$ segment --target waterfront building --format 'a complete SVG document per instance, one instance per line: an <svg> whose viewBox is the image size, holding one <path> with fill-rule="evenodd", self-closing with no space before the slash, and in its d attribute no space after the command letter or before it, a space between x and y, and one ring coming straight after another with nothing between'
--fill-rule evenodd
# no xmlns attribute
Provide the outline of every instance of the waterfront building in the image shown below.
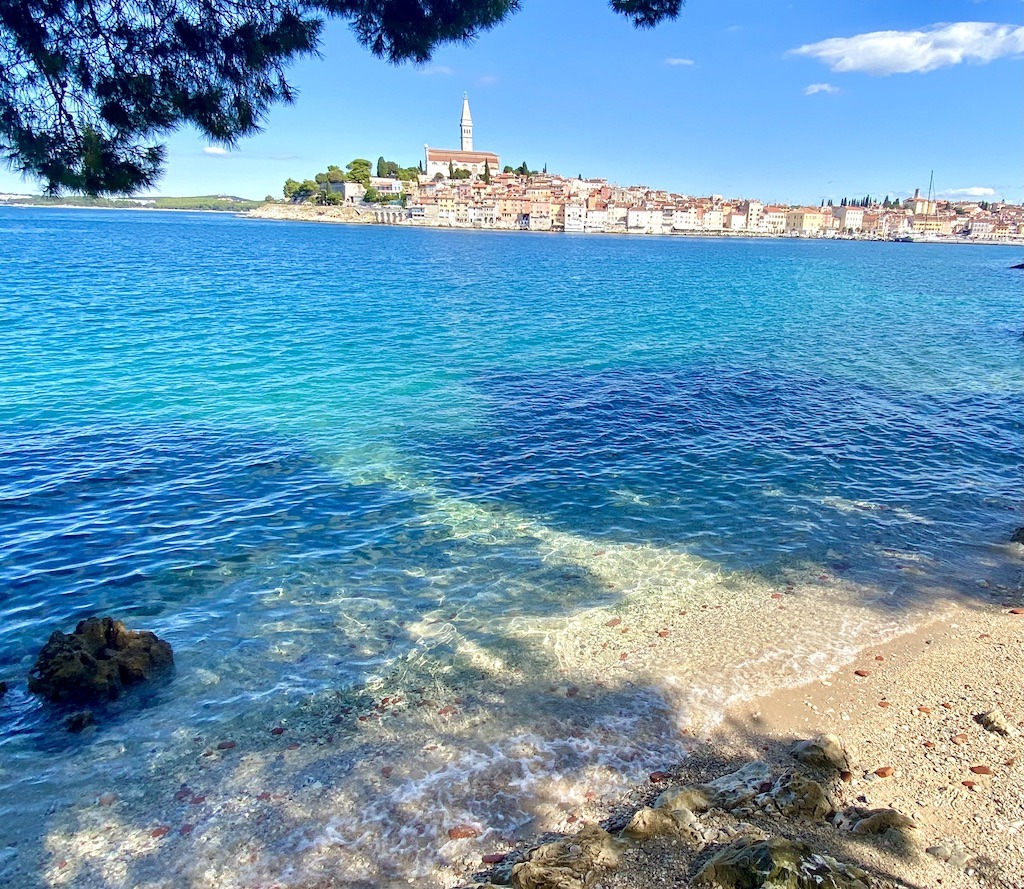
<svg viewBox="0 0 1024 889"><path fill-rule="evenodd" d="M820 208L792 208L787 212L785 227L786 231L802 234L818 234L823 228L823 214Z"/></svg>
<svg viewBox="0 0 1024 889"><path fill-rule="evenodd" d="M425 175L432 180L438 174L448 177L452 169L465 169L475 176L483 176L486 169L493 177L501 172L500 156L493 153L473 150L473 124L468 97L464 95L460 127L461 136L460 149L436 149L425 145Z"/></svg>
<svg viewBox="0 0 1024 889"><path fill-rule="evenodd" d="M865 212L864 208L851 206L842 206L834 209L834 216L839 220L839 229L842 231L861 231L863 227Z"/></svg>

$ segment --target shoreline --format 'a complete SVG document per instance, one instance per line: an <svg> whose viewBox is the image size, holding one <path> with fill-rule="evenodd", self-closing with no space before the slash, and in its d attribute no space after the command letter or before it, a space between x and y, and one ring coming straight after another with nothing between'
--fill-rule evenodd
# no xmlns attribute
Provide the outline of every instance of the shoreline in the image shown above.
<svg viewBox="0 0 1024 889"><path fill-rule="evenodd" d="M808 241L833 241L873 243L905 243L935 245L1012 247L1024 248L1024 238L999 241L988 239L970 239L951 237L913 239L906 236L894 237L858 237L844 236L826 237L726 230L692 230L655 233L620 231L567 232L557 229L543 230L526 230L514 227L483 226L433 223L408 220L387 222L378 220L370 210L359 207L287 207L283 205L264 205L278 210L294 210L289 213L261 213L262 208L243 210L227 207L219 209L162 208L145 206L129 207L89 207L69 204L45 205L0 202L0 206L21 209L41 209L168 212L183 213L229 214L241 219L257 219L265 221L357 225L378 225L391 227L451 231L477 231L542 235L567 235L651 237L670 238Z"/></svg>
<svg viewBox="0 0 1024 889"><path fill-rule="evenodd" d="M1024 247L1024 238L1003 241L962 239L953 237L912 239L905 237L855 237L847 236L825 237L728 230L691 230L655 233L620 231L582 232L567 232L557 229L543 230L529 230L516 227L446 224L410 220L396 221L380 221L372 210L354 206L330 207L273 204L252 210L236 212L239 218L281 222L307 222L327 224L368 225L416 229L556 235L613 236L667 238L815 241L842 241L876 243L899 243L979 246Z"/></svg>
<svg viewBox="0 0 1024 889"><path fill-rule="evenodd" d="M718 840L696 844L671 836L631 837L617 867L600 875L605 889L641 889L652 886L685 886L710 855L746 833L785 837L866 871L884 886L1016 889L1024 884L1024 687L1024 614L1011 613L1024 603L1021 586L1013 599L998 606L958 602L903 634L864 649L830 675L730 705L717 725L696 737L685 759L655 772L614 804L574 826L598 823L615 833L664 792L712 781L754 762L765 762L775 774L795 767L790 751L796 741L831 734L839 737L849 757L851 773L833 777L831 790L839 807L891 808L911 819L914 827L857 837L818 819L734 815L712 810L697 821ZM995 707L1007 715L1013 734L1008 738L982 728L977 717ZM557 835L547 834L496 854L510 854L513 859Z"/></svg>
<svg viewBox="0 0 1024 889"><path fill-rule="evenodd" d="M978 605L945 594L924 608L900 608L890 620L872 603L836 619L839 602L863 594L863 587L810 570L786 574L738 599L747 578L724 579L687 560L671 567L679 586L640 585L621 603L591 607L560 624L522 626L511 641L529 656L504 665L494 651L458 647L453 662L434 672L390 675L349 693L319 694L299 704L254 708L231 726L182 728L182 744L155 750L145 774L125 783L112 777L80 789L47 836L48 860L38 862L49 886L105 887L128 862L144 885L165 889L180 885L240 887L292 874L284 884L297 889L323 885L399 887L412 879L432 887L479 886L489 861L509 867L541 842L572 837L583 825L604 825L616 832L665 789L715 779L755 760L767 761L776 774L794 766L787 752L793 740L829 730L843 738L854 764L851 784L833 783L842 805L892 805L920 825L903 838L854 838L826 823L783 822L713 811L699 818L712 839L696 847L666 836L630 845L619 867L600 876L604 889L639 889L675 883L749 824L765 834L790 837L882 875L903 876L901 886L976 886L962 871L978 859L1011 868L1011 882L982 884L1013 889L1024 882L1024 854L1018 874L1001 837L1024 841L1023 764L1002 767L1019 752L1019 736L998 749L972 717L999 704L1013 721L1024 726L1024 617L1006 612L1023 601L1016 548L1013 582L994 587L995 598ZM410 630L427 637L455 632L446 609L438 609ZM641 550L604 554L583 549L598 559L626 560L640 578L650 572ZM970 791L958 783L974 760L992 763L994 774ZM966 858L960 870L923 852L929 846L955 843ZM555 535L550 550L574 562L580 542ZM725 641L745 625L747 653ZM968 830L939 818L949 810L966 822ZM896 771L881 781L870 773L886 764ZM971 735L963 749L952 739L963 731ZM935 751L921 747L925 726ZM811 640L820 658L802 653Z"/></svg>

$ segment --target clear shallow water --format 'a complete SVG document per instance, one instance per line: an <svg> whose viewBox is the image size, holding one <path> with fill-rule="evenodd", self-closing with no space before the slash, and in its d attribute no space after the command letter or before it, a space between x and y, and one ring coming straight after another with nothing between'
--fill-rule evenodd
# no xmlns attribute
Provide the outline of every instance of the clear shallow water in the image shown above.
<svg viewBox="0 0 1024 889"><path fill-rule="evenodd" d="M2 865L24 868L28 835L66 825L50 809L74 805L117 772L141 777L155 752L173 761L188 733L237 731L261 708L276 716L316 693L365 688L400 673L412 685L492 663L523 671L556 661L570 676L588 661L586 645L573 658L543 642L592 609L730 599L762 590L796 565L824 566L845 579L850 626L867 630L865 610L889 628L945 590L983 597L1006 578L1002 543L1019 524L1023 409L1021 279L1014 249L886 244L552 236L283 224L184 214L0 210L0 676L13 685L0 710L0 817L33 815ZM22 679L51 629L106 612L157 631L175 646L179 672L137 715L115 713L87 737L70 742L53 731L54 715L26 696ZM543 760L533 773L551 776L566 756L583 773L632 733L649 698L633 695L583 719L603 744L568 742L565 729L517 722L549 755L519 756L479 729L460 731L450 760L425 768L374 817L386 822L401 799L427 810L472 752L478 762ZM431 835L401 839L385 832L360 872L367 879L390 843L420 848L394 874L430 872ZM356 807L358 779L333 775L333 784ZM617 775L647 767L640 754L615 761ZM665 691L663 727L684 720ZM351 843L360 819L328 829ZM487 793L467 777L461 805Z"/></svg>

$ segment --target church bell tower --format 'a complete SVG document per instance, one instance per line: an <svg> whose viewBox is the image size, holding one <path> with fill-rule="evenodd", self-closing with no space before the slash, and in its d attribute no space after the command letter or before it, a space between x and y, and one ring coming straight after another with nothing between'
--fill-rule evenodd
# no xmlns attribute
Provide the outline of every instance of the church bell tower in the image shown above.
<svg viewBox="0 0 1024 889"><path fill-rule="evenodd" d="M461 121L461 151L473 151L473 127L468 98L468 94L464 94Z"/></svg>

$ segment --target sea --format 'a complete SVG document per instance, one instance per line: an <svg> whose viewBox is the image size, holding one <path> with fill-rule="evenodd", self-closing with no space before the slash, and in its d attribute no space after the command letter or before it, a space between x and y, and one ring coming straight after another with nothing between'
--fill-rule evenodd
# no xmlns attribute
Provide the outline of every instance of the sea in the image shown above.
<svg viewBox="0 0 1024 889"><path fill-rule="evenodd" d="M861 651L953 603L1000 603L1019 583L1019 555L1008 542L1021 517L1024 416L1024 280L1019 247L811 240L567 235L282 222L197 213L3 208L0 212L0 681L0 884L19 887L460 886L485 854L592 817L650 771L685 758L688 742L736 702L833 672ZM25 679L50 633L107 614L170 641L177 662L173 675L94 712L84 732L66 731L66 712L29 694Z"/></svg>

